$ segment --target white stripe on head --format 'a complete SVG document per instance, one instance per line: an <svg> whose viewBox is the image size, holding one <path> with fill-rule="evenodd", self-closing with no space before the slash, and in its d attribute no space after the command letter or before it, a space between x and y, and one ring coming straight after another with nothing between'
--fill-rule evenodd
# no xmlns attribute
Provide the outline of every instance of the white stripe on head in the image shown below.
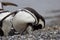
<svg viewBox="0 0 60 40"><path fill-rule="evenodd" d="M41 20L43 19L39 19L39 23L37 23L42 25L42 28L44 28L44 21Z"/></svg>

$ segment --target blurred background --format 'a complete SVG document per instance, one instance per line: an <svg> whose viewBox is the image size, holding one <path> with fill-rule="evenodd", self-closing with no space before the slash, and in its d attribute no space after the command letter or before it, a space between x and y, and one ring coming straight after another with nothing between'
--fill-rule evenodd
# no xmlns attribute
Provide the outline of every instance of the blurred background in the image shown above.
<svg viewBox="0 0 60 40"><path fill-rule="evenodd" d="M45 18L46 24L46 25L50 25L48 26L53 25L60 25L60 0L0 0L0 2L10 2L14 3L18 5L18 7L10 6L4 6L4 10L14 11L15 10L21 9L25 7L32 7L34 9L41 15Z"/></svg>

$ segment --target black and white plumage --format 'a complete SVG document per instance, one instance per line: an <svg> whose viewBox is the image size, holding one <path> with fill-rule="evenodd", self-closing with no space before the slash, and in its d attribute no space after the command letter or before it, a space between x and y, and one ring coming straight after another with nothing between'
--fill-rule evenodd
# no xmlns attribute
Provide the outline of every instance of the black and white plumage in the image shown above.
<svg viewBox="0 0 60 40"><path fill-rule="evenodd" d="M7 12L6 16L8 13L9 15L6 17L5 17L2 28L1 27L1 32L4 34L0 34L1 35L9 36L8 35L8 34L10 30L12 25L13 25L13 28L18 32L22 34L23 32L27 30L29 33L30 31L29 32L30 28L32 31L44 28L45 26L45 22L44 18L33 9L29 7L25 7L27 8L24 8L18 11L13 12L10 14L9 13L11 12ZM12 23L11 25L10 19L14 19L12 21ZM13 14L15 15L13 17L12 13ZM5 13L4 12L4 14L5 14ZM7 28L7 29L6 30L6 28Z"/></svg>
<svg viewBox="0 0 60 40"><path fill-rule="evenodd" d="M8 5L14 6L18 6L16 4L8 2L0 2L0 36L5 36L3 35L8 36L8 34L11 28L11 24L10 20L12 17L12 15L9 15L11 12L4 10L3 11L3 6L10 6ZM8 14L9 16L10 17L7 16Z"/></svg>
<svg viewBox="0 0 60 40"><path fill-rule="evenodd" d="M11 15L5 19L6 20L1 21L4 17L10 14L12 12L2 12L0 15L0 20L2 23L0 26L0 36L8 36L10 34L8 34L11 28L11 24L12 25L10 21L11 21L12 17L12 15Z"/></svg>
<svg viewBox="0 0 60 40"><path fill-rule="evenodd" d="M29 26L31 27L33 31L36 30L41 29L45 27L45 21L43 17L33 9L29 7L25 7L27 8L22 9L16 13L16 14L13 19L12 24L13 22L13 28L14 26L15 30L21 33L25 31ZM29 29L30 29L30 28L29 27Z"/></svg>

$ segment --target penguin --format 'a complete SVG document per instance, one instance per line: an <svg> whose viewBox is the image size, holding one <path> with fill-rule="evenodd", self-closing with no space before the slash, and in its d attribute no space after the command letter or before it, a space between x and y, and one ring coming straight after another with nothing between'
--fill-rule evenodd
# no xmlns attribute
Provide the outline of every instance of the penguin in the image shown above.
<svg viewBox="0 0 60 40"><path fill-rule="evenodd" d="M11 5L12 6L18 6L16 4L8 2L0 2L0 36L8 36L8 34L11 28L11 22L10 21L12 18L11 14L8 18L8 15L12 12L7 11L3 9L3 6L7 6Z"/></svg>
<svg viewBox="0 0 60 40"><path fill-rule="evenodd" d="M28 7L26 7L17 12L15 16L13 17L13 21L12 22L13 26L16 31L20 32L21 35L25 30L26 32L26 29L30 26L29 30L31 27L32 31L33 31L44 28L45 26L45 21L44 17L43 17L37 12L32 8Z"/></svg>
<svg viewBox="0 0 60 40"><path fill-rule="evenodd" d="M28 7L25 7L27 8L23 8L31 12L32 14L30 15L34 14L36 16L34 17L35 19L36 20L34 24L32 24L33 31L34 30L45 28L45 21L44 17L37 12L37 11L32 8ZM27 11L26 10L26 12L27 12ZM37 18L35 18L35 17L36 17Z"/></svg>
<svg viewBox="0 0 60 40"><path fill-rule="evenodd" d="M30 8L30 7L26 7L20 10L15 11L6 16L1 20L1 24L3 21L5 21L5 23L3 23L4 26L2 26L2 31L4 31L2 33L4 32L4 35L6 35L7 37L9 31L10 31L10 28L11 28L11 24L9 20L10 20L11 16L10 15L14 14L13 19L12 19L12 25L14 29L16 30L17 32L19 32L20 34L22 34L26 31L29 33L30 31L29 31L31 29L32 31L38 30L38 29L41 29L45 27L45 20L44 20L44 17L42 17L40 14L35 11L33 8ZM7 26L10 26L10 27L8 27L8 29L6 29L7 28ZM10 24L6 26L6 24ZM5 20L6 20L6 21ZM4 26L5 26L5 27Z"/></svg>

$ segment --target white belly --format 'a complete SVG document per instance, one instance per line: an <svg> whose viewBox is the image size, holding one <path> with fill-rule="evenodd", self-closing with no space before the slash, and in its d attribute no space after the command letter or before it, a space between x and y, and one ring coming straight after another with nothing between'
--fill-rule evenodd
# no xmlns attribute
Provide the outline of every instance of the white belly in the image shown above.
<svg viewBox="0 0 60 40"><path fill-rule="evenodd" d="M16 31L20 32L20 33L24 31L24 30L27 26L27 23L34 23L35 21L35 20L29 13L22 11L23 12L18 12L13 19L12 23L13 21L13 27L14 27Z"/></svg>

